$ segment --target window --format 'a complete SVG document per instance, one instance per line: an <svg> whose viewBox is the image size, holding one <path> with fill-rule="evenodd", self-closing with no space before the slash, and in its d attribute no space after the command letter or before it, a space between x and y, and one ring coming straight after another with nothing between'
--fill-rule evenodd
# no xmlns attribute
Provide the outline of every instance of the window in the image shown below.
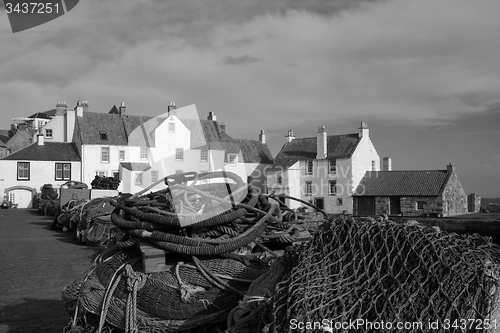
<svg viewBox="0 0 500 333"><path fill-rule="evenodd" d="M154 170L152 170L151 173L151 182L153 183L158 181L158 171Z"/></svg>
<svg viewBox="0 0 500 333"><path fill-rule="evenodd" d="M18 162L17 165L17 180L30 180L30 163L28 162Z"/></svg>
<svg viewBox="0 0 500 333"><path fill-rule="evenodd" d="M135 179L135 185L142 185L142 173L137 173Z"/></svg>
<svg viewBox="0 0 500 333"><path fill-rule="evenodd" d="M184 160L183 159L183 150L182 148L178 148L176 149L175 160L180 161Z"/></svg>
<svg viewBox="0 0 500 333"><path fill-rule="evenodd" d="M306 164L306 175L312 175L313 173L313 161L307 161Z"/></svg>
<svg viewBox="0 0 500 333"><path fill-rule="evenodd" d="M46 129L45 132L45 138L53 138L53 134L52 129Z"/></svg>
<svg viewBox="0 0 500 333"><path fill-rule="evenodd" d="M336 160L330 160L329 163L329 173L332 174L336 174L337 170L336 169Z"/></svg>
<svg viewBox="0 0 500 333"><path fill-rule="evenodd" d="M169 122L168 127L168 132L173 133L175 132L175 123L171 122Z"/></svg>
<svg viewBox="0 0 500 333"><path fill-rule="evenodd" d="M203 161L208 161L208 151L206 150L201 150L200 153L200 160Z"/></svg>
<svg viewBox="0 0 500 333"><path fill-rule="evenodd" d="M334 181L329 181L329 195L333 196L337 194L337 190L336 185L337 187L337 181L333 180Z"/></svg>
<svg viewBox="0 0 500 333"><path fill-rule="evenodd" d="M239 155L235 154L228 154L228 160L230 165L236 165L237 163L237 156Z"/></svg>
<svg viewBox="0 0 500 333"><path fill-rule="evenodd" d="M38 121L37 124L37 128L39 128L43 127L44 123L43 121Z"/></svg>
<svg viewBox="0 0 500 333"><path fill-rule="evenodd" d="M120 176L119 171L113 171L112 174L114 179L119 180L120 178Z"/></svg>
<svg viewBox="0 0 500 333"><path fill-rule="evenodd" d="M109 163L110 159L109 152L110 154L110 148L108 147L101 147L101 163Z"/></svg>
<svg viewBox="0 0 500 333"><path fill-rule="evenodd" d="M306 190L305 188L306 195L310 196L311 194L312 196L312 182L308 181L307 183L306 181Z"/></svg>
<svg viewBox="0 0 500 333"><path fill-rule="evenodd" d="M107 175L107 171L96 171L96 174L100 177L106 177Z"/></svg>
<svg viewBox="0 0 500 333"><path fill-rule="evenodd" d="M102 131L100 133L99 131L100 139L101 140L106 141L108 140L107 133L108 132Z"/></svg>
<svg viewBox="0 0 500 333"><path fill-rule="evenodd" d="M176 174L180 174L183 173L183 170L176 170L175 172Z"/></svg>
<svg viewBox="0 0 500 333"><path fill-rule="evenodd" d="M7 149L7 155L10 155L12 151L11 149Z"/></svg>
<svg viewBox="0 0 500 333"><path fill-rule="evenodd" d="M71 163L55 163L55 180L70 180L71 178Z"/></svg>
<svg viewBox="0 0 500 333"><path fill-rule="evenodd" d="M372 171L376 171L375 166L375 160L372 160L372 164L371 162L372 166Z"/></svg>
<svg viewBox="0 0 500 333"><path fill-rule="evenodd" d="M336 203L337 201L337 206L342 206L343 204L343 198L337 198Z"/></svg>
<svg viewBox="0 0 500 333"><path fill-rule="evenodd" d="M424 205L427 203L423 201L417 201L416 206L417 206L417 210L422 210L424 209Z"/></svg>
<svg viewBox="0 0 500 333"><path fill-rule="evenodd" d="M147 147L141 147L140 150L140 159L142 160L146 160L148 157L148 151Z"/></svg>
<svg viewBox="0 0 500 333"><path fill-rule="evenodd" d="M124 161L125 159L125 152L124 150L120 150L119 153L119 161Z"/></svg>
<svg viewBox="0 0 500 333"><path fill-rule="evenodd" d="M283 175L279 174L277 176L277 183L278 185L282 185L282 176Z"/></svg>

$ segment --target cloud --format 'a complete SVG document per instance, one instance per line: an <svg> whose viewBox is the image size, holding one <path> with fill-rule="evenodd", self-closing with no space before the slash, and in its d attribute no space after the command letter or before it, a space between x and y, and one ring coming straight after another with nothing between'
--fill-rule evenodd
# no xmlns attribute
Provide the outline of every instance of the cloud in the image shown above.
<svg viewBox="0 0 500 333"><path fill-rule="evenodd" d="M500 159L500 154L497 154L492 157L492 158L498 160Z"/></svg>
<svg viewBox="0 0 500 333"><path fill-rule="evenodd" d="M485 163L487 164L483 164L481 167L485 169L489 169L493 167L493 165L489 163Z"/></svg>
<svg viewBox="0 0 500 333"><path fill-rule="evenodd" d="M250 64L264 61L263 59L255 57L250 56L246 53L245 55L237 57L228 56L223 59L222 62L225 65L248 65Z"/></svg>

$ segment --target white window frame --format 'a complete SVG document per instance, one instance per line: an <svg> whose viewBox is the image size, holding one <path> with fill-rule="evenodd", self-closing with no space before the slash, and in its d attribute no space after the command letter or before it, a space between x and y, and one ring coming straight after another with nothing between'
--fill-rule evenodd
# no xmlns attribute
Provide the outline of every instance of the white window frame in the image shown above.
<svg viewBox="0 0 500 333"><path fill-rule="evenodd" d="M175 174L180 174L184 172L183 170L175 170Z"/></svg>
<svg viewBox="0 0 500 333"><path fill-rule="evenodd" d="M343 198L337 198L336 201L337 206L343 206Z"/></svg>
<svg viewBox="0 0 500 333"><path fill-rule="evenodd" d="M306 167L305 174L308 175L313 175L314 171L314 168L313 161L309 160L307 161L306 162Z"/></svg>
<svg viewBox="0 0 500 333"><path fill-rule="evenodd" d="M204 162L208 161L208 150L201 150L200 153L200 161Z"/></svg>
<svg viewBox="0 0 500 333"><path fill-rule="evenodd" d="M183 161L184 159L184 152L183 148L176 148L175 156L175 160L178 161Z"/></svg>
<svg viewBox="0 0 500 333"><path fill-rule="evenodd" d="M125 150L119 150L119 161L125 161Z"/></svg>
<svg viewBox="0 0 500 333"><path fill-rule="evenodd" d="M375 165L376 161L374 160L372 160L372 171L376 171L376 163Z"/></svg>
<svg viewBox="0 0 500 333"><path fill-rule="evenodd" d="M309 181L305 182L305 195L308 196L312 196L312 181Z"/></svg>
<svg viewBox="0 0 500 333"><path fill-rule="evenodd" d="M30 162L18 162L17 165L17 180L30 180ZM24 175L20 176L20 172L24 173L22 174ZM24 167L27 165L27 168ZM20 167L23 166L22 168Z"/></svg>
<svg viewBox="0 0 500 333"><path fill-rule="evenodd" d="M51 129L45 129L45 138L50 139L54 138L53 137L53 130ZM50 132L50 136L49 134Z"/></svg>
<svg viewBox="0 0 500 333"><path fill-rule="evenodd" d="M416 204L416 210L424 210L424 207L426 203L425 201L417 201Z"/></svg>
<svg viewBox="0 0 500 333"><path fill-rule="evenodd" d="M329 174L336 174L337 172L336 160L329 160Z"/></svg>
<svg viewBox="0 0 500 333"><path fill-rule="evenodd" d="M100 177L107 177L107 171L96 171L96 175Z"/></svg>
<svg viewBox="0 0 500 333"><path fill-rule="evenodd" d="M148 158L148 148L146 147L140 147L140 159L143 160L147 160Z"/></svg>
<svg viewBox="0 0 500 333"><path fill-rule="evenodd" d="M329 194L330 196L334 196L337 195L337 181L335 180L329 180Z"/></svg>
<svg viewBox="0 0 500 333"><path fill-rule="evenodd" d="M168 125L168 132L171 133L175 133L175 123L173 122L169 122Z"/></svg>
<svg viewBox="0 0 500 333"><path fill-rule="evenodd" d="M55 180L58 181L67 180L71 180L71 163L55 163ZM66 167L69 166L69 175L65 176L65 167ZM60 169L61 177L59 177L57 176L58 170L58 166L60 166Z"/></svg>
<svg viewBox="0 0 500 333"><path fill-rule="evenodd" d="M101 147L101 163L110 163L110 147ZM107 159L104 157L107 156Z"/></svg>
<svg viewBox="0 0 500 333"><path fill-rule="evenodd" d="M154 183L158 181L158 171L156 170L151 170L151 182Z"/></svg>

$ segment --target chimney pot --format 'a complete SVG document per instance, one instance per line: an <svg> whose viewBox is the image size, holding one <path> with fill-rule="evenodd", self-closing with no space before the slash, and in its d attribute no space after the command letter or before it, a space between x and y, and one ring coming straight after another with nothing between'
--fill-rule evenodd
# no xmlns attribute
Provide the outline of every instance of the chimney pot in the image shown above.
<svg viewBox="0 0 500 333"><path fill-rule="evenodd" d="M288 132L287 136L284 138L286 138L286 142L288 143L292 141L294 138L295 140L295 137L291 128Z"/></svg>
<svg viewBox="0 0 500 333"><path fill-rule="evenodd" d="M207 118L207 120L216 121L217 119L217 118L214 112L209 112L209 114Z"/></svg>
<svg viewBox="0 0 500 333"><path fill-rule="evenodd" d="M317 139L317 150L316 159L326 159L327 157L327 134L324 126L322 126L318 128Z"/></svg>
<svg viewBox="0 0 500 333"><path fill-rule="evenodd" d="M264 131L265 130L261 130L260 134L259 135L259 141L264 144L266 143L266 137Z"/></svg>
<svg viewBox="0 0 500 333"><path fill-rule="evenodd" d="M366 122L361 122L361 124L359 128L359 131L358 136L361 138L365 136L368 137L369 135L369 130Z"/></svg>
<svg viewBox="0 0 500 333"><path fill-rule="evenodd" d="M121 104L119 108L119 112L120 116L124 116L126 112L126 110L125 103L123 102L121 102Z"/></svg>
<svg viewBox="0 0 500 333"><path fill-rule="evenodd" d="M389 157L384 157L383 160L383 166L382 170L385 171L392 171L392 159Z"/></svg>

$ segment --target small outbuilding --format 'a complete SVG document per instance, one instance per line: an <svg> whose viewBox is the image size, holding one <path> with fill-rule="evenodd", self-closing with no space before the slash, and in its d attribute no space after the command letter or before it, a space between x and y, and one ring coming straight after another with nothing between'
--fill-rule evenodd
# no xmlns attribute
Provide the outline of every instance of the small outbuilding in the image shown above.
<svg viewBox="0 0 500 333"><path fill-rule="evenodd" d="M353 196L354 215L376 215L380 214L410 216L452 216L468 213L467 196L456 173L455 167L449 164L446 170L391 171L368 171L362 179Z"/></svg>

